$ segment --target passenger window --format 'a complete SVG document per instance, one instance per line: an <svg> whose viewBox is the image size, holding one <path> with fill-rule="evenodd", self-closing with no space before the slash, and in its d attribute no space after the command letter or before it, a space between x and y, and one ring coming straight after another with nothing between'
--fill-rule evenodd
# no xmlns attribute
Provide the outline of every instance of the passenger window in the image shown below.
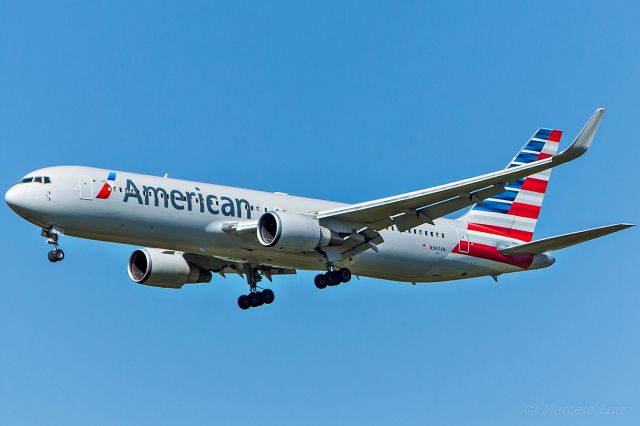
<svg viewBox="0 0 640 426"><path fill-rule="evenodd" d="M436 232L436 237L439 237L439 232Z"/></svg>
<svg viewBox="0 0 640 426"><path fill-rule="evenodd" d="M419 230L419 235L422 235L423 231L421 230Z"/></svg>
<svg viewBox="0 0 640 426"><path fill-rule="evenodd" d="M431 231L430 234L431 237L435 236L434 235L433 231Z"/></svg>
<svg viewBox="0 0 640 426"><path fill-rule="evenodd" d="M442 234L442 238L445 238L445 236L443 232Z"/></svg>

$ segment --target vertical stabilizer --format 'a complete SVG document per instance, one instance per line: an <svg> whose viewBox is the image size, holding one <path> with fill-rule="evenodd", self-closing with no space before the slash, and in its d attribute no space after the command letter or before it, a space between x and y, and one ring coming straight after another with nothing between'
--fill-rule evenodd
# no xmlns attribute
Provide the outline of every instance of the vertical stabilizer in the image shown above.
<svg viewBox="0 0 640 426"><path fill-rule="evenodd" d="M527 242L532 240L538 218L551 173L551 169L547 170L507 184L504 192L473 206L474 207L459 219L468 222L468 229L486 233L500 235ZM506 168L510 168L550 157L556 154L563 131L542 128L535 133L513 159Z"/></svg>

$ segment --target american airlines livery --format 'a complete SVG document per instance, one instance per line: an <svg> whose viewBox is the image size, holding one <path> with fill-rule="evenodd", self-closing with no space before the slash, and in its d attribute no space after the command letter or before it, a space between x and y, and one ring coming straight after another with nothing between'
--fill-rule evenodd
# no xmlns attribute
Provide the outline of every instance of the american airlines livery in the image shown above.
<svg viewBox="0 0 640 426"><path fill-rule="evenodd" d="M410 283L435 282L489 276L496 280L500 274L546 268L556 261L551 252L628 228L632 224L616 224L535 240L533 236L552 169L580 157L590 147L605 110L598 109L569 147L557 154L562 131L542 128L536 131L505 169L447 184L357 204L349 204L118 171L76 166L49 167L31 172L5 194L6 203L20 216L42 229L41 234L53 248L47 255L51 262L61 261L65 254L59 247L59 236L64 234L83 238L144 246L131 254L128 263L129 277L138 284L177 289L186 284L210 282L213 274L235 273L246 278L250 292L238 298L239 308L246 309L272 303L275 297L272 290L258 287L263 278L271 281L274 275L295 274L297 269L327 271L316 276L313 283L320 289L350 281L352 274ZM456 219L443 217L465 208L470 209Z"/></svg>

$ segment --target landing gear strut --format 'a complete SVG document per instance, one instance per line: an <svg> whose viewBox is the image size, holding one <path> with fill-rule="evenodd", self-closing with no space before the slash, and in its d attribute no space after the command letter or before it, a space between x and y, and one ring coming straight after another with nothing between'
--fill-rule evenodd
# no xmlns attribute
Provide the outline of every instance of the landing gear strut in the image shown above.
<svg viewBox="0 0 640 426"><path fill-rule="evenodd" d="M352 275L351 271L347 268L343 268L335 270L331 264L327 267L329 267L329 271L323 274L319 274L314 278L314 282L315 286L319 289L323 289L329 286L335 286L340 284L350 282Z"/></svg>
<svg viewBox="0 0 640 426"><path fill-rule="evenodd" d="M262 277L259 273L257 268L254 268L249 265L245 265L245 272L250 289L250 293L247 295L241 295L238 299L238 305L242 310L246 310L252 307L258 307L267 304L271 304L275 299L275 295L273 291L269 289L258 290L257 283L261 281Z"/></svg>
<svg viewBox="0 0 640 426"><path fill-rule="evenodd" d="M63 250L58 247L58 234L50 228L42 228L41 235L47 239L47 243L53 246L52 250L48 252L48 258L50 262L54 263L63 260L65 256Z"/></svg>

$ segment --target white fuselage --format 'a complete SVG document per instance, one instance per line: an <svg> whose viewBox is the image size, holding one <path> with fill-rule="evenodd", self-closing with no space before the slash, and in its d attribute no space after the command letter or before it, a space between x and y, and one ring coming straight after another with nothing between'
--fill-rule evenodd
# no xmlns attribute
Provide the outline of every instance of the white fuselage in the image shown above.
<svg viewBox="0 0 640 426"><path fill-rule="evenodd" d="M201 254L244 263L272 265L296 269L325 270L326 259L319 253L285 251L263 246L254 238L246 238L223 230L225 224L251 219L256 220L264 211L313 212L339 207L344 203L167 178L87 167L61 166L37 170L26 176L49 176L50 183L39 182L21 183L10 189L6 197L10 206L29 222L42 227L55 226L70 236ZM506 273L549 266L554 260L549 255L537 256L526 268L483 257L476 257L469 248L475 245L494 248L505 242L505 238L474 235L463 221L439 218L434 225L422 225L404 233L391 228L379 232L384 240L378 251L368 250L342 262L349 265L354 274L404 282L432 282ZM110 173L115 173L115 179L108 182L111 189L98 198Z"/></svg>

